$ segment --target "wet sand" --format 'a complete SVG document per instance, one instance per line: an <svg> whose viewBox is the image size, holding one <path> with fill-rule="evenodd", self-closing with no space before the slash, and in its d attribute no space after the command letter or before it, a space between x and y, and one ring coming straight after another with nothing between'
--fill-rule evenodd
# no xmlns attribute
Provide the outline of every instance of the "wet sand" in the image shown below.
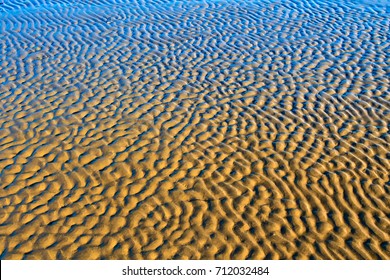
<svg viewBox="0 0 390 280"><path fill-rule="evenodd" d="M28 0L24 1L3 1L0 7L0 259L390 259L390 82L390 1L212 1L80 1Z"/></svg>

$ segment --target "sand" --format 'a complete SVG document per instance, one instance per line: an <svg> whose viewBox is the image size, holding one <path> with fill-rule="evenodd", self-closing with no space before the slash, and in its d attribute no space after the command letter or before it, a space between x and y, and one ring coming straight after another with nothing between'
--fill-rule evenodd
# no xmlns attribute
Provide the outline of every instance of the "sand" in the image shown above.
<svg viewBox="0 0 390 280"><path fill-rule="evenodd" d="M115 1L11 0L0 3L0 259L390 259L390 83L390 1L271 1L164 1Z"/></svg>

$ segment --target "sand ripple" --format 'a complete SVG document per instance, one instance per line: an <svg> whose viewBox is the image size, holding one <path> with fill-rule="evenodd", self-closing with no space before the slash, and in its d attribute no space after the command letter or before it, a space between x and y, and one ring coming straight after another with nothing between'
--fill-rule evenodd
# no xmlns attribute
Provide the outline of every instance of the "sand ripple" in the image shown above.
<svg viewBox="0 0 390 280"><path fill-rule="evenodd" d="M5 259L390 259L390 97L389 93L390 61L390 5L388 1L212 1L102 1L29 0L25 1L3 1L0 6L0 258Z"/></svg>

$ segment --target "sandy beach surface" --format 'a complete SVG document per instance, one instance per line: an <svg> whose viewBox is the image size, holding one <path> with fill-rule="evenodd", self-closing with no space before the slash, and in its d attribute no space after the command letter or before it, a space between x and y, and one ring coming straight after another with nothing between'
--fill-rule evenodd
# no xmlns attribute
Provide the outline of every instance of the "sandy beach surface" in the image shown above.
<svg viewBox="0 0 390 280"><path fill-rule="evenodd" d="M157 0L132 1L128 0L5 0L0 2L0 259L390 259L390 1L251 0L247 1L217 0L187 1Z"/></svg>

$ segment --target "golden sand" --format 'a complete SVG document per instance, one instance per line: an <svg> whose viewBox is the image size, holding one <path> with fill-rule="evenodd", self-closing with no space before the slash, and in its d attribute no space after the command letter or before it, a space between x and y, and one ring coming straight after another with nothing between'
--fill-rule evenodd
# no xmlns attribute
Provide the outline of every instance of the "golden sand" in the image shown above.
<svg viewBox="0 0 390 280"><path fill-rule="evenodd" d="M117 1L9 0L0 6L0 259L390 259L390 121L390 42L389 1L231 1L148 1Z"/></svg>

